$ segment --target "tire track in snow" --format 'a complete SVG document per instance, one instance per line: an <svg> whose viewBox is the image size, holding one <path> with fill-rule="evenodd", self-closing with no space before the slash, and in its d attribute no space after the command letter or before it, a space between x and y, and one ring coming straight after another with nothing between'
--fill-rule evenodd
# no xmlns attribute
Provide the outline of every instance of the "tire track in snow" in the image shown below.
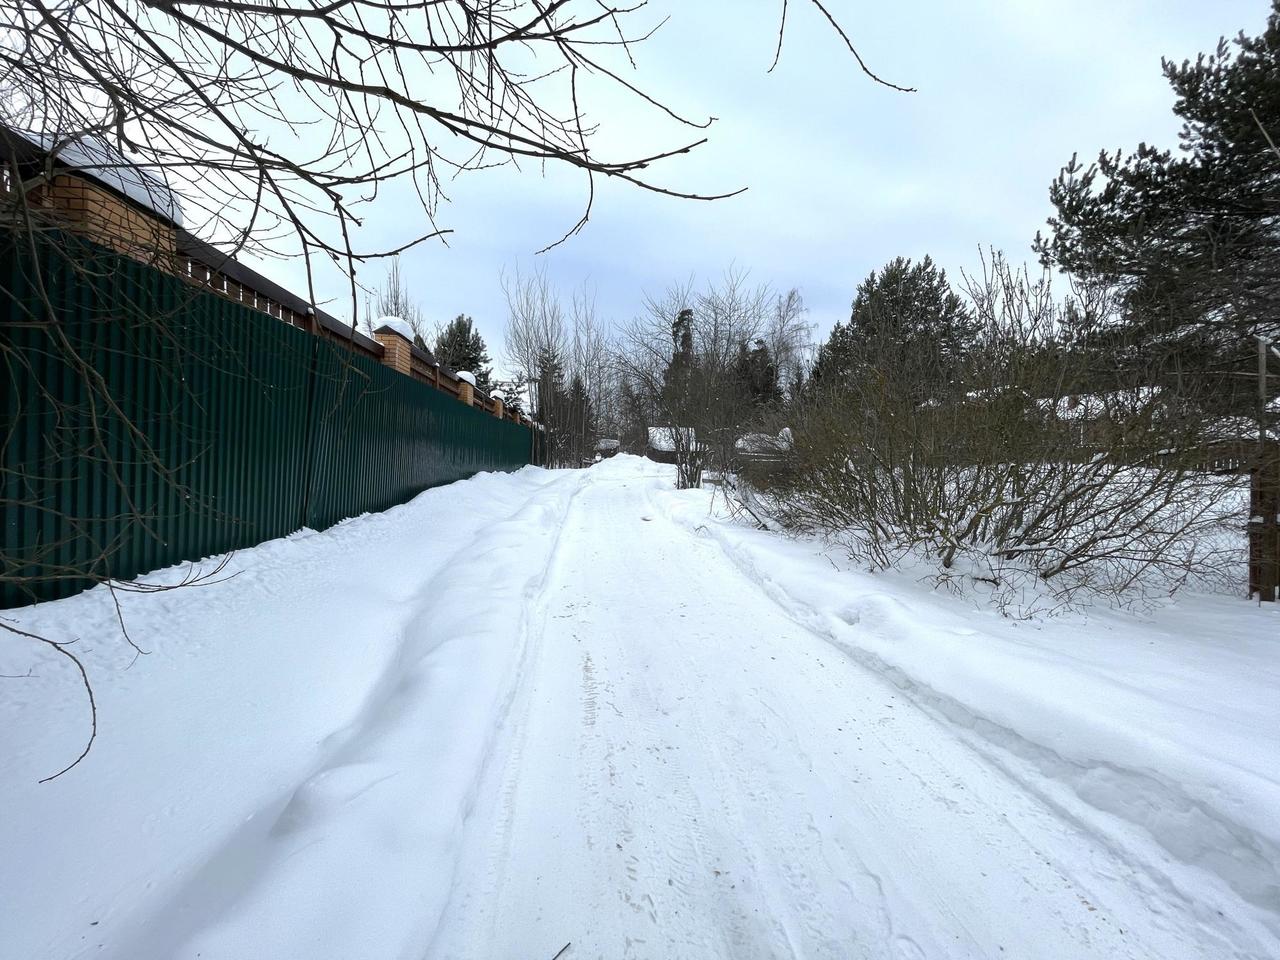
<svg viewBox="0 0 1280 960"><path fill-rule="evenodd" d="M1146 899L1156 914L1173 902L1209 929L1234 926L1235 942L1256 942L1249 952L1237 953L1224 940L1223 947L1233 956L1266 958L1268 950L1255 940L1257 931L1233 924L1222 911L1190 894L1160 859L1118 836L1113 818L1122 822L1122 829L1138 828L1175 861L1212 871L1246 901L1267 911L1262 922L1273 936L1280 934L1279 902L1280 888L1262 881L1260 887L1238 884L1230 874L1222 875L1201 857L1184 857L1176 832L1168 836L1150 829L1150 819L1134 817L1135 798L1153 794L1155 803L1135 805L1153 811L1199 809L1207 821L1220 821L1220 813L1206 808L1156 776L1099 762L1091 766L1078 763L970 711L965 705L919 682L872 652L838 636L838 625L850 630L877 629L886 616L867 617L859 613L856 604L839 612L840 625L787 591L784 585L762 573L739 546L728 543L711 524L694 529L664 512L664 517L694 539L713 544L734 570L767 597L788 620L874 677L907 697L910 703L938 721L998 773L1045 805L1059 818L1100 844L1129 870L1128 883L1142 885ZM1242 850L1262 874L1275 874L1280 853L1270 851L1259 838L1226 821L1223 848ZM1120 781L1115 789L1081 789L1096 769ZM933 790L935 786L904 767L925 789ZM897 606L892 598L871 597L869 603L880 600ZM1064 787L1076 802L1069 802L1059 791Z"/></svg>
<svg viewBox="0 0 1280 960"><path fill-rule="evenodd" d="M483 766L477 773L477 798L489 793L498 797L497 814L488 813L498 824L494 842L486 845L486 889L499 898L506 883L505 865L509 861L513 844L513 815L519 796L519 772L528 736L528 716L534 691L527 679L535 674L543 643L548 615L547 599L560 563L564 531L576 500L590 482L589 474L580 474L572 478L573 486L560 513L558 525L541 573L526 589L516 634L520 639L520 651L515 660L508 694L497 720ZM456 879L446 909L461 896L460 908L465 912L485 913L489 904L476 902L465 892L459 891ZM478 802L468 810L462 824L464 828L485 814L484 803ZM433 928L426 955L430 956L441 933L438 924ZM496 916L491 916L490 923L496 923Z"/></svg>
<svg viewBox="0 0 1280 960"><path fill-rule="evenodd" d="M389 836L406 849L437 846L443 838L431 835L404 804L421 802L423 793L448 816L451 802L463 820L473 801L477 767L468 786L466 770L442 758L451 748L424 742L422 730L435 727L431 701L437 695L468 698L467 682L439 672L437 651L467 635L470 621L484 619L449 607L455 581L484 571L487 553L503 549L512 532L556 516L556 503L566 496L562 484L543 484L511 513L482 527L468 543L450 556L404 607L406 613L398 631L397 652L370 691L355 719L330 733L320 744L318 759L308 773L254 813L218 847L211 858L177 892L138 938L113 954L122 959L151 954L167 943L167 956L236 956L218 943L226 943L225 923L246 929L254 926L254 911L269 912L275 887L309 883L303 863L315 858L318 869L336 868L325 848L337 841L369 849L375 863ZM332 955L339 947L322 939L295 918L292 926L266 926L258 936L266 956ZM425 888L421 896L422 915L384 924L378 933L394 944L422 938L442 904L433 907ZM405 785L431 777L427 769L433 756L454 778L447 786L437 782L435 795ZM389 910L373 885L350 891L367 910L372 901ZM460 760L470 748L485 751L483 727L471 732L473 739L455 750ZM496 696L496 714L506 708L500 685L485 687L482 674L478 697ZM312 945L281 941L271 948L272 938L300 935L317 938ZM324 906L317 903L314 929L324 929ZM523 589L527 595L545 575L545 570ZM364 818L349 817L350 809L367 808ZM494 670L503 658L492 653L489 670ZM335 894L348 881L334 876ZM355 936L347 924L342 932Z"/></svg>

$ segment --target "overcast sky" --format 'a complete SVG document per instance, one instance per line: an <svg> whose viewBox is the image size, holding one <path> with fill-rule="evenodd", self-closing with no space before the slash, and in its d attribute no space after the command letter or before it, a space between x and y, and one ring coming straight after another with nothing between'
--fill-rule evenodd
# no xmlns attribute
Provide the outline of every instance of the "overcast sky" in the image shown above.
<svg viewBox="0 0 1280 960"><path fill-rule="evenodd" d="M506 310L498 279L505 272L543 267L565 290L588 282L606 322L636 314L642 293L690 276L716 276L733 263L778 288L800 287L820 339L848 310L855 287L869 272L896 256L932 256L952 274L977 265L979 247L1001 247L1016 261L1031 260L1030 242L1049 214L1047 186L1074 151L1091 159L1100 148L1132 147L1142 140L1172 147L1178 126L1159 64L1162 54L1179 60L1213 48L1219 36L1261 32L1268 9L1267 0L828 0L873 70L919 92L900 94L867 80L812 8L794 1L783 60L769 75L780 3L773 0L672 0L653 9L673 14L669 24L636 52L645 88L689 116L716 116L707 146L654 176L679 188L712 192L748 186L745 195L712 203L679 201L612 184L598 185L595 210L585 231L546 255L534 255L574 224L586 196L581 175L534 169L477 174L453 183L439 221L454 230L448 245L425 245L404 256L404 274L432 321L469 312L499 357ZM599 145L623 152L669 145L687 135L633 102L605 96L591 114L603 127ZM422 215L403 196L387 195L369 211L365 242L394 244L422 229ZM305 288L297 264L267 263L262 271L299 291ZM330 307L340 317L350 312L340 300ZM339 297L342 287L331 281L326 292Z"/></svg>

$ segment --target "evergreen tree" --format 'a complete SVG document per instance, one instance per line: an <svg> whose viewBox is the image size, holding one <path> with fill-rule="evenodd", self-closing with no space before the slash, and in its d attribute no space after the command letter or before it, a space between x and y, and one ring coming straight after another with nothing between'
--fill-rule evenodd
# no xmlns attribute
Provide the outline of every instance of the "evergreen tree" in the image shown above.
<svg viewBox="0 0 1280 960"><path fill-rule="evenodd" d="M777 368L767 344L761 339L756 339L749 349L745 342L741 343L735 365L735 374L746 402L756 407L772 406L782 400L782 392Z"/></svg>
<svg viewBox="0 0 1280 960"><path fill-rule="evenodd" d="M437 338L434 351L437 361L456 371L469 371L476 377L477 386L486 393L490 390L492 371L486 345L479 332L474 327L471 317L460 314L443 329Z"/></svg>
<svg viewBox="0 0 1280 960"><path fill-rule="evenodd" d="M664 386L669 404L680 405L688 391L689 383L693 375L696 362L694 354L693 337L693 311L686 307L679 312L672 326L673 353L671 362L664 372Z"/></svg>
<svg viewBox="0 0 1280 960"><path fill-rule="evenodd" d="M560 418L567 462L576 466L588 461L593 453L596 436L595 414L584 383L579 375L574 374L567 390L556 398L561 407Z"/></svg>
<svg viewBox="0 0 1280 960"><path fill-rule="evenodd" d="M869 276L858 287L848 323L837 323L827 342L820 346L811 377L813 388L837 388L874 370L881 374L899 376L910 370L913 391L920 400L947 392L953 378L953 372L978 340L978 322L951 288L944 272L927 256L918 264L900 256Z"/></svg>
<svg viewBox="0 0 1280 960"><path fill-rule="evenodd" d="M1274 0L1264 33L1257 37L1239 36L1231 46L1221 40L1215 52L1184 63L1163 62L1164 75L1175 93L1174 112L1184 121L1177 153L1141 144L1132 153L1104 153L1087 169L1073 157L1050 188L1056 211L1048 236L1037 236L1036 246L1045 264L1059 266L1081 278L1117 287L1123 295L1123 319L1132 356L1149 365L1155 359L1168 376L1199 378L1201 393L1230 396L1236 388L1245 395L1252 386L1232 373L1248 357L1254 333L1280 334L1275 305L1280 299L1280 129L1280 0Z"/></svg>
<svg viewBox="0 0 1280 960"><path fill-rule="evenodd" d="M526 401L529 381L522 373L518 373L511 380L501 381L493 381L492 386L494 391L503 393L505 408L519 415L527 414Z"/></svg>

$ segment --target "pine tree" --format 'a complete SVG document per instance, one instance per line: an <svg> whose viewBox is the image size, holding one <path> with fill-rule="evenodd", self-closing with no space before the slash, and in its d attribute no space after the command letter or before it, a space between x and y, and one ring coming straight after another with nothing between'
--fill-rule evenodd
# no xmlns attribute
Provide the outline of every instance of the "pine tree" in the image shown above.
<svg viewBox="0 0 1280 960"><path fill-rule="evenodd" d="M872 371L901 378L908 371L917 400L940 395L950 388L953 372L976 343L979 324L950 286L945 273L927 256L918 264L900 256L869 276L858 287L848 322L836 324L827 342L820 346L811 378L812 388L838 388Z"/></svg>
<svg viewBox="0 0 1280 960"><path fill-rule="evenodd" d="M749 349L745 342L740 343L735 365L735 375L746 403L758 408L771 406L782 401L782 393L777 368L767 344L761 339L756 339Z"/></svg>
<svg viewBox="0 0 1280 960"><path fill-rule="evenodd" d="M668 399L668 403L679 406L688 390L689 382L694 372L696 362L694 352L692 327L694 316L690 308L681 309L672 325L673 354L671 362L664 372L664 386Z"/></svg>
<svg viewBox="0 0 1280 960"><path fill-rule="evenodd" d="M1253 334L1278 335L1276 305L1280 298L1280 151L1280 0L1274 0L1264 33L1257 37L1239 36L1231 46L1221 40L1215 52L1180 64L1164 60L1163 71L1175 94L1174 112L1184 121L1180 151L1160 150L1142 143L1132 153L1102 153L1095 164L1084 168L1074 156L1051 187L1050 196L1056 208L1048 236L1037 236L1036 247L1044 261L1085 280L1118 287L1123 296L1124 320L1133 357L1163 367L1165 376L1200 378L1200 393L1228 398L1237 389L1246 396L1251 385L1231 373L1248 357Z"/></svg>
<svg viewBox="0 0 1280 960"><path fill-rule="evenodd" d="M434 351L437 361L456 371L466 371L475 375L477 387L486 393L491 389L492 377L491 361L484 340L475 328L471 317L460 314L441 331L437 338Z"/></svg>
<svg viewBox="0 0 1280 960"><path fill-rule="evenodd" d="M527 377L522 373L517 373L512 379L503 381L495 380L492 384L493 392L501 392L503 396L506 410L521 415L526 415L526 401L529 384Z"/></svg>

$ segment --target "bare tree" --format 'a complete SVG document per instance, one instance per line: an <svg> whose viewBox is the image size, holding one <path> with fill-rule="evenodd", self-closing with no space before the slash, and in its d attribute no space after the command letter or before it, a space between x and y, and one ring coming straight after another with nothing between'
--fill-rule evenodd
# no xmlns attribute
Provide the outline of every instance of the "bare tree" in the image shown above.
<svg viewBox="0 0 1280 960"><path fill-rule="evenodd" d="M365 333L371 335L374 331L380 318L389 317L399 318L407 323L412 331L415 344L420 347L427 347L429 341L434 343L439 334L433 335L419 303L413 296L402 274L400 255L396 255L391 260L384 283L374 293L374 298L366 298Z"/></svg>
<svg viewBox="0 0 1280 960"><path fill-rule="evenodd" d="M535 416L547 431L546 448L548 466L579 466L590 460L602 417L612 416L617 403L617 381L613 350L597 312L594 293L584 285L565 298L552 284L543 269L529 275L504 276L502 282L508 305L508 320L505 333L506 363L519 380L528 384L529 397Z"/></svg>
<svg viewBox="0 0 1280 960"><path fill-rule="evenodd" d="M760 412L753 407L739 364L746 344L777 342L794 365L799 356L797 328L803 315L798 291L778 296L767 285L751 283L746 271L731 267L719 281L698 289L692 280L672 286L659 295L645 296L645 312L624 329L618 355L622 379L658 422L648 424L665 431L660 435L672 445L677 467L678 486L700 487L704 468L710 467L725 475L734 468L737 443L754 424Z"/></svg>
<svg viewBox="0 0 1280 960"><path fill-rule="evenodd" d="M705 201L734 193L698 193L663 184L652 176L656 164L699 147L712 120L686 119L626 75L636 70L635 49L659 24L644 22L646 2L626 5L590 0L497 0L481 4L451 0L407 4L383 0L267 4L251 0L94 0L70 4L33 0L2 0L0 9L0 122L35 134L54 157L87 140L107 144L124 166L148 169L181 193L191 229L232 249L285 250L327 260L350 277L352 316L357 312L356 271L364 258L387 255L442 232L437 223L444 179L502 164L558 163L581 171L587 184L585 208L565 236L579 232L590 216L596 177L616 178L655 193ZM623 157L600 156L593 145L599 128L587 118L586 102L609 85L633 95L638 105L698 133L682 141ZM361 206L394 183L410 187L424 216L392 249L364 250L355 244ZM25 223L32 218L26 197L53 174L52 158L42 170L20 169L15 156L4 157L16 184L9 204ZM821 0L807 0L844 41L862 69L877 82ZM781 53L787 8L785 0L777 50Z"/></svg>
<svg viewBox="0 0 1280 960"><path fill-rule="evenodd" d="M546 401L551 385L546 382L548 375L553 374L555 365L561 363L566 347L565 321L563 307L543 268L530 275L523 275L517 271L512 275L503 275L500 281L508 306L508 318L505 330L505 350L508 366L525 383L528 393L526 406L537 416L539 408L548 406Z"/></svg>
<svg viewBox="0 0 1280 960"><path fill-rule="evenodd" d="M813 335L814 325L808 322L808 312L799 289L793 288L776 298L763 335L777 369L781 387L788 397L795 397L813 361L814 351Z"/></svg>

